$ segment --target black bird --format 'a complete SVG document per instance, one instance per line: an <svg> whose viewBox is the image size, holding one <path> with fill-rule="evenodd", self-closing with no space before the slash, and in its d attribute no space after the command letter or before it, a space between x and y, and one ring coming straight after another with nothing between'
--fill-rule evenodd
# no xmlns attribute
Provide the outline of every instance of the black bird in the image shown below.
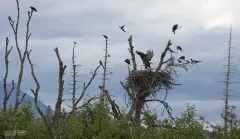
<svg viewBox="0 0 240 139"><path fill-rule="evenodd" d="M173 53L177 53L169 48L169 52L172 54Z"/></svg>
<svg viewBox="0 0 240 139"><path fill-rule="evenodd" d="M126 31L124 29L125 25L121 26L118 27L124 32Z"/></svg>
<svg viewBox="0 0 240 139"><path fill-rule="evenodd" d="M131 63L129 59L127 59L123 62L125 62L129 65Z"/></svg>
<svg viewBox="0 0 240 139"><path fill-rule="evenodd" d="M195 60L194 63L199 63L203 61L199 61Z"/></svg>
<svg viewBox="0 0 240 139"><path fill-rule="evenodd" d="M189 60L186 60L186 64L189 64L190 63Z"/></svg>
<svg viewBox="0 0 240 139"><path fill-rule="evenodd" d="M179 46L178 45L176 50L178 50L182 51L182 48Z"/></svg>
<svg viewBox="0 0 240 139"><path fill-rule="evenodd" d="M75 42L74 40L74 44L78 44Z"/></svg>
<svg viewBox="0 0 240 139"><path fill-rule="evenodd" d="M183 62L179 59L178 58L178 63L182 63Z"/></svg>
<svg viewBox="0 0 240 139"><path fill-rule="evenodd" d="M101 89L103 89L103 87L101 86L98 87Z"/></svg>
<svg viewBox="0 0 240 139"><path fill-rule="evenodd" d="M108 39L108 38L106 35L102 35L106 38L104 39Z"/></svg>
<svg viewBox="0 0 240 139"><path fill-rule="evenodd" d="M180 28L182 27L177 27L180 25L176 24L172 27L172 31L175 35L175 31Z"/></svg>
<svg viewBox="0 0 240 139"><path fill-rule="evenodd" d="M192 59L191 58L191 63L194 63L196 61Z"/></svg>
<svg viewBox="0 0 240 139"><path fill-rule="evenodd" d="M100 59L99 64L104 68L102 61Z"/></svg>
<svg viewBox="0 0 240 139"><path fill-rule="evenodd" d="M108 54L108 57L110 57L110 54Z"/></svg>
<svg viewBox="0 0 240 139"><path fill-rule="evenodd" d="M37 12L37 9L34 7L30 6L31 10L35 12Z"/></svg>
<svg viewBox="0 0 240 139"><path fill-rule="evenodd" d="M9 21L12 26L14 23L10 16L8 16Z"/></svg>
<svg viewBox="0 0 240 139"><path fill-rule="evenodd" d="M185 61L185 56L180 56L182 57L178 58Z"/></svg>

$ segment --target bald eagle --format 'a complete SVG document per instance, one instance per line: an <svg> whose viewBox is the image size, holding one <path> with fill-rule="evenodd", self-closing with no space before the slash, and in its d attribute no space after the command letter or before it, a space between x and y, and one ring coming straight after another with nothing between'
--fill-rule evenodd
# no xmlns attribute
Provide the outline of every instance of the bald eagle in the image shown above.
<svg viewBox="0 0 240 139"><path fill-rule="evenodd" d="M147 67L151 68L150 63L152 62L150 62L153 56L154 56L153 51L154 50L148 50L146 54L143 53L139 51L136 51L136 53L140 56L142 60L144 65L145 65L145 69L149 68Z"/></svg>

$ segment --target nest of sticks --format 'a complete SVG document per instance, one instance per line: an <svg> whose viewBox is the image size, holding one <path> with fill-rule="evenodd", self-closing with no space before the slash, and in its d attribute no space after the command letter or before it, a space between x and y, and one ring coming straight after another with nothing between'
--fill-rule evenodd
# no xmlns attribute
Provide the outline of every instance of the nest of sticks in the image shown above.
<svg viewBox="0 0 240 139"><path fill-rule="evenodd" d="M150 70L140 70L138 71L131 71L128 78L127 79L126 86L131 89L136 91L140 98L144 99L145 98L152 95L155 96L156 92L157 92L161 89L171 89L173 85L173 80L170 74L166 72L161 71L157 72Z"/></svg>

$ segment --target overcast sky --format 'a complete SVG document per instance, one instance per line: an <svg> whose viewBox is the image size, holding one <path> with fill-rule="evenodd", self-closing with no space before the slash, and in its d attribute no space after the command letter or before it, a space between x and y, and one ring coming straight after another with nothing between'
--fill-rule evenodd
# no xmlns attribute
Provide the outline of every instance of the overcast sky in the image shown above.
<svg viewBox="0 0 240 139"><path fill-rule="evenodd" d="M191 58L204 61L201 64L191 67L187 73L181 69L179 70L180 76L176 78L178 83L183 84L170 91L167 100L174 110L174 116L179 116L180 112L184 111L186 107L186 103L195 104L197 108L197 112L208 120L214 123L221 123L220 114L223 105L222 94L224 86L215 81L222 81L226 78L221 75L227 69L222 65L226 64L226 54L228 45L225 41L229 39L229 29L232 23L232 43L234 55L233 63L237 66L240 61L240 43L236 40L240 35L240 16L239 9L240 1L236 0L203 0L199 1L187 0L98 0L32 0L20 0L20 6L21 16L19 28L19 42L22 48L24 47L27 16L27 11L30 10L29 6L33 6L37 8L38 12L33 14L30 30L32 34L29 46L33 51L31 57L36 69L36 74L41 85L40 95L40 100L47 104L54 106L57 94L58 62L53 49L58 46L63 62L68 66L65 75L65 90L69 89L71 66L71 58L73 43L74 40L80 45L76 47L76 61L83 66L79 70L80 76L79 78L80 82L79 87L82 87L83 82L87 82L91 75L90 73L91 69L95 69L100 59L103 60L105 40L102 35L105 34L109 37L109 52L111 56L109 60L110 71L114 73L108 77L107 86L111 94L121 106L125 107L123 94L125 93L118 82L125 80L127 76L127 65L123 61L130 56L127 50L128 46L128 37L133 34L133 44L136 49L144 52L149 49L154 50L153 67L156 67L161 53L164 49L169 39L171 39L174 47L178 45L182 46L183 54L179 53L178 56L184 55L188 58ZM3 65L4 59L5 37L8 36L10 40L10 46L14 45L14 40L12 30L8 22L7 16L11 16L13 20L16 20L16 5L15 0L0 0L0 57L0 63ZM10 73L9 80L16 79L19 71L19 60L15 46L10 56ZM31 96L29 89L34 88L35 86L31 76L27 62L23 81L22 90L28 92ZM237 112L240 113L240 86L232 83L231 88L234 92L229 103L238 106ZM102 70L101 70L88 91L92 95L100 92L97 85L101 85L101 76ZM175 36L171 31L171 27L177 23L183 27L177 31ZM240 81L239 66L234 71L233 81ZM119 28L120 25L125 25L126 33L122 32ZM4 65L0 69L0 76L4 76ZM137 63L141 68L142 62L137 55ZM158 97L163 97L165 92L160 92ZM156 109L160 114L162 106ZM154 103L153 108L157 107L160 104Z"/></svg>

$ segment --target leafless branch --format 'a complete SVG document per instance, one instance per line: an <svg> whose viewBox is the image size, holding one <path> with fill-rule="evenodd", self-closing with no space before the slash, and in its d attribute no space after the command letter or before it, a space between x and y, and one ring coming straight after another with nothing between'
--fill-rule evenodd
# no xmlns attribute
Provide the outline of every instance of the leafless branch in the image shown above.
<svg viewBox="0 0 240 139"><path fill-rule="evenodd" d="M153 99L149 100L145 100L146 104L148 102L152 102L156 101L161 103L167 111L168 114L170 118L174 121L175 121L175 120L172 115L170 111L173 111L171 107L169 106L167 102L157 99Z"/></svg>
<svg viewBox="0 0 240 139"><path fill-rule="evenodd" d="M64 87L63 89L64 84L64 80L63 77L66 67L66 65L63 65L63 63L59 54L58 48L55 48L54 50L56 54L59 64L59 73L58 77L59 75L58 80L58 96L57 101L55 105L55 113L53 119L53 123L55 126L57 122L61 111L61 105L63 101L63 95Z"/></svg>
<svg viewBox="0 0 240 139"><path fill-rule="evenodd" d="M158 72L161 68L163 64L167 62L166 61L164 62L163 61L167 53L167 51L168 51L170 46L172 45L171 40L169 40L165 49L164 52L162 52L160 59L160 61L155 71L156 72ZM168 60L167 59L167 61L168 61Z"/></svg>
<svg viewBox="0 0 240 139"><path fill-rule="evenodd" d="M134 46L132 44L132 35L128 38L129 46L129 51L131 55L132 60L131 58L133 66L133 71L136 71L137 70L137 66L134 52Z"/></svg>
<svg viewBox="0 0 240 139"><path fill-rule="evenodd" d="M92 76L87 84L87 86L84 81L83 88L82 92L80 96L77 100L73 106L72 112L70 113L72 113L78 109L79 108L83 108L81 106L77 108L78 103L82 100L84 96L86 91L90 85L97 74L97 72L101 65L99 64L92 74ZM90 101L94 100L95 99L90 99Z"/></svg>
<svg viewBox="0 0 240 139"><path fill-rule="evenodd" d="M7 113L7 103L11 94L13 91L15 87L15 84L13 80L12 81L12 87L10 91L11 92L8 92L7 87L7 81L9 69L9 60L8 60L10 52L11 52L12 48L12 46L8 51L8 47L9 41L8 37L6 37L6 41L5 54L5 70L6 68L4 79L3 77L4 87L4 94L3 109L4 125L4 129L7 130L8 128L8 121L6 113Z"/></svg>

